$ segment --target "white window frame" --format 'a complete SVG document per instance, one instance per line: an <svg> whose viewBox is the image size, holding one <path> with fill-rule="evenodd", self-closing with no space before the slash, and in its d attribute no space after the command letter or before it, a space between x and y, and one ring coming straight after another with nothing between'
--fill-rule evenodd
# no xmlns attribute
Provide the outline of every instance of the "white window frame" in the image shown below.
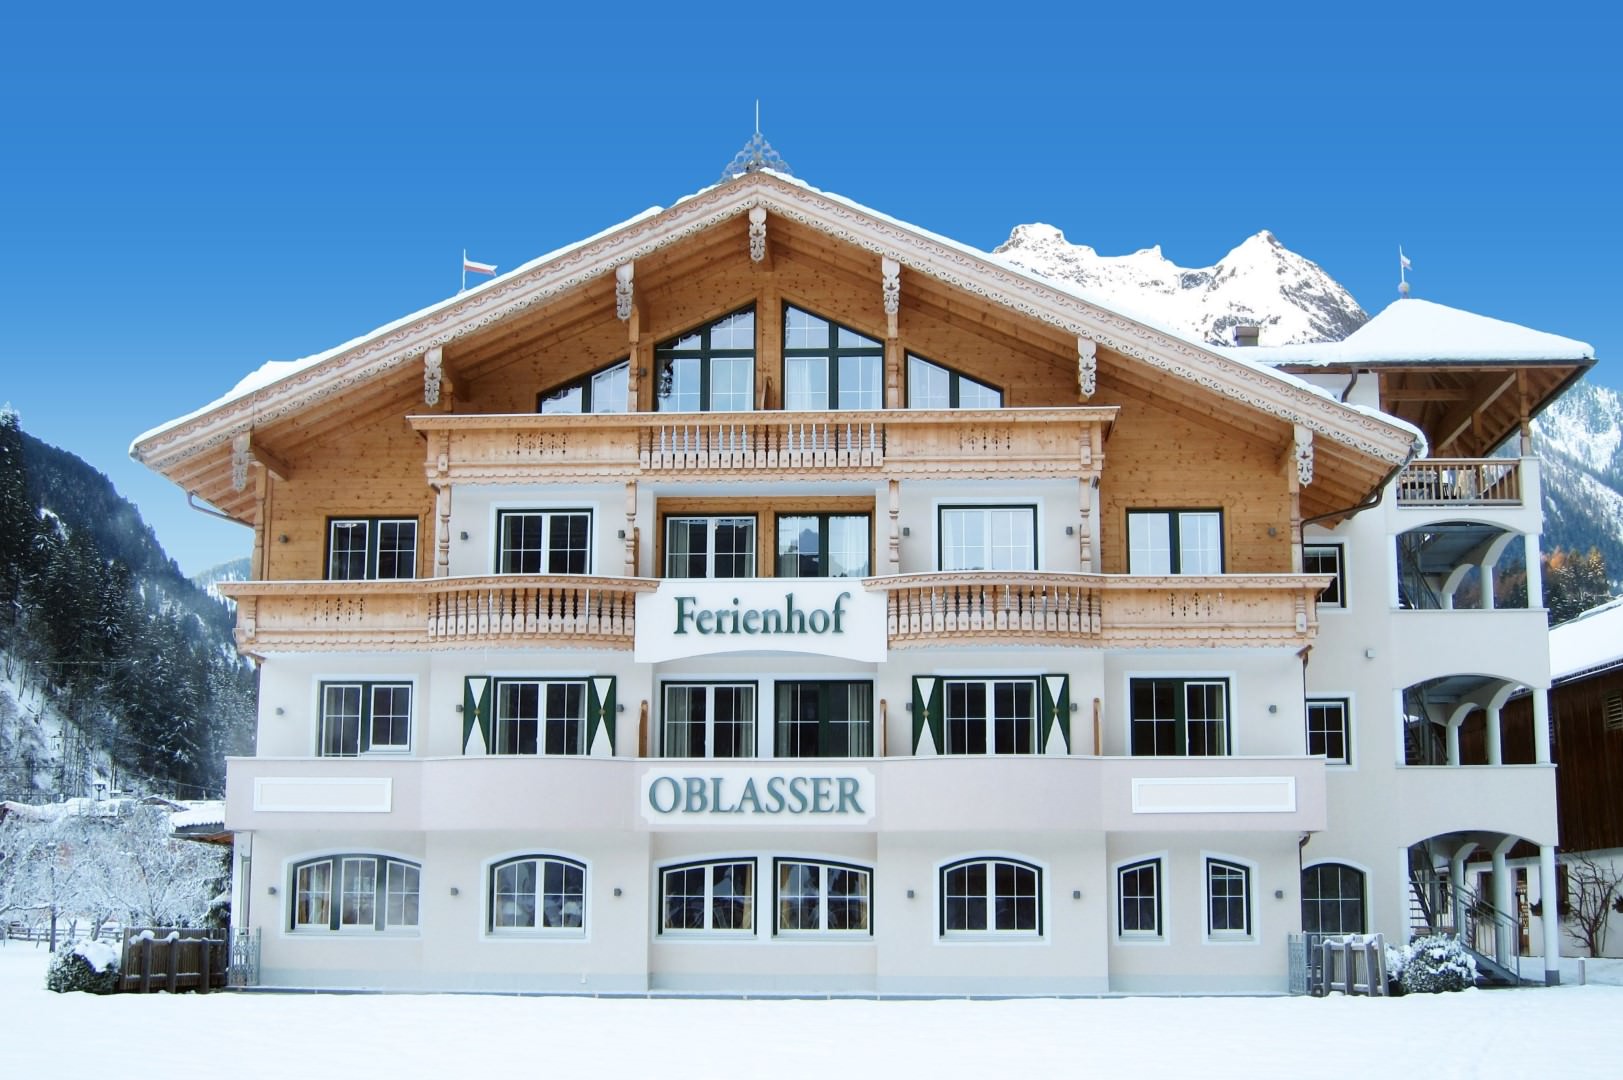
<svg viewBox="0 0 1623 1080"><path fill-rule="evenodd" d="M1259 939L1256 922L1256 863L1226 854L1205 851L1201 853L1201 872L1204 907L1203 924L1206 943L1211 944L1234 943L1253 944ZM1241 897L1244 929L1219 929L1215 928L1214 905L1218 901L1213 892L1214 874L1222 870L1224 882L1232 882L1237 874L1243 891Z"/></svg>
<svg viewBox="0 0 1623 1080"><path fill-rule="evenodd" d="M660 718L659 723L659 738L662 757L697 759L670 753L669 727L670 721L670 690L700 688L704 689L704 760L755 760L762 757L761 713L761 686L759 681L751 679L672 678L659 683ZM748 689L751 697L751 712L749 732L750 750L747 754L716 758L715 692L718 688L731 689ZM775 689L772 698L775 707ZM776 725L774 716L773 731Z"/></svg>
<svg viewBox="0 0 1623 1080"><path fill-rule="evenodd" d="M1162 852L1139 855L1114 865L1115 937L1123 943L1161 944L1167 942L1167 891L1166 854ZM1126 928L1126 895L1123 890L1125 874L1145 869L1153 870L1156 927L1152 930Z"/></svg>
<svg viewBox="0 0 1623 1080"><path fill-rule="evenodd" d="M484 932L491 937L532 937L585 939L589 926L592 870L585 860L560 852L523 852L494 859L486 865L484 877L486 894ZM498 892L498 879L503 870L527 862L536 864L533 892L526 894L513 893L514 896L529 895L533 925L498 925L498 906L504 893ZM579 871L581 882L579 897L578 925L543 925L546 914L546 866L555 863L567 873L570 869ZM558 895L567 898L576 894L561 890Z"/></svg>
<svg viewBox="0 0 1623 1080"><path fill-rule="evenodd" d="M586 744L586 730L589 723L590 687L588 678L494 677L492 681L490 714L492 756L513 757L559 757L584 756L590 752ZM536 748L533 753L501 750L503 721L513 722L527 720L529 717L504 717L502 713L502 687L520 685L537 685ZM579 748L550 754L546 750L546 725L552 720L579 720ZM580 696L580 712L578 717L556 717L549 715L547 708L548 689L554 686L578 688Z"/></svg>
<svg viewBox="0 0 1623 1080"><path fill-rule="evenodd" d="M1327 768L1350 768L1353 764L1353 709L1351 694L1315 693L1304 701L1305 752L1311 756L1315 756L1312 746L1314 732L1313 713L1315 708L1339 706L1341 711L1341 732L1344 754L1341 758L1325 757Z"/></svg>
<svg viewBox="0 0 1623 1080"><path fill-rule="evenodd" d="M761 535L759 515L753 512L730 514L670 512L662 517L663 541L663 564L661 577L670 580L750 580L760 576L759 549ZM686 522L703 522L705 526L705 571L702 577L678 576L671 573L673 554L671 540L672 525ZM717 578L715 568L717 552L716 537L718 523L749 521L749 526L748 573L724 578ZM737 557L738 552L731 552L728 557Z"/></svg>
<svg viewBox="0 0 1623 1080"><path fill-rule="evenodd" d="M1124 749L1129 757L1189 758L1232 757L1239 755L1234 719L1239 712L1235 673L1231 672L1215 672L1207 673L1172 671L1140 671L1127 673L1125 677L1125 714ZM1135 719L1132 697L1133 685L1141 681L1166 681L1179 683L1183 702L1184 718L1176 721L1183 726L1180 732L1182 752L1164 755L1135 754L1133 748L1133 727ZM1224 687L1224 748L1221 754L1188 755L1187 689L1189 685L1220 684Z"/></svg>
<svg viewBox="0 0 1623 1080"><path fill-rule="evenodd" d="M722 856L662 865L656 869L656 894L658 901L655 911L656 934L661 937L680 938L709 936L736 940L755 938L760 922L759 901L760 897L759 856L752 855ZM749 926L745 927L715 927L714 922L717 901L715 868L733 867L746 864L750 869L750 888L745 906ZM702 869L702 893L697 896L703 910L703 925L696 927L667 925L668 876L675 873L686 873Z"/></svg>
<svg viewBox="0 0 1623 1080"><path fill-rule="evenodd" d="M1173 508L1144 507L1127 509L1128 571L1130 575L1153 576L1211 576L1226 573L1226 552L1224 540L1224 510L1220 507L1195 507ZM1183 521L1194 518L1214 518L1216 523L1216 570L1185 570L1184 565L1193 549L1184 544ZM1162 549L1146 547L1135 526L1135 522L1147 522L1156 518L1164 519L1166 526L1166 569L1153 568L1143 565L1146 560L1160 554Z"/></svg>
<svg viewBox="0 0 1623 1080"><path fill-rule="evenodd" d="M943 676L941 690L943 755L958 757L1003 756L1027 757L1040 754L1040 737L1041 687L1039 678L1030 676ZM1032 705L1028 734L1031 748L1025 751L1013 750L1000 752L996 748L997 720L995 716L996 688L999 683L1017 683L1029 685ZM979 718L984 727L985 749L980 751L954 749L951 736L953 721L949 708L951 686L964 684L982 684L985 691L985 713Z"/></svg>
<svg viewBox="0 0 1623 1080"><path fill-rule="evenodd" d="M1317 602L1319 609L1329 611L1345 610L1349 608L1347 586L1346 543L1341 541L1311 541L1303 543L1304 573L1333 573L1335 578L1334 588L1337 595L1335 600L1324 600L1322 592ZM1307 568L1307 560L1314 556L1313 552L1333 552L1335 567L1333 571L1315 570Z"/></svg>
<svg viewBox="0 0 1623 1080"><path fill-rule="evenodd" d="M1046 874L1044 865L1009 853L987 853L960 858L938 865L936 874L938 939L943 941L1046 940ZM997 890L997 865L1009 865L1020 871L1029 871L1035 874L1033 892L1035 928L999 928L995 925L1000 895ZM949 903L957 894L949 894L949 874L969 867L980 863L986 866L985 893L980 897L985 905L986 927L978 929L949 928ZM1022 894L1016 893L1008 899L1021 900ZM963 894L967 900L977 899L969 894Z"/></svg>
<svg viewBox="0 0 1623 1080"><path fill-rule="evenodd" d="M494 574L507 576L587 576L592 574L595 564L595 512L591 506L573 505L555 507L533 506L493 506ZM554 573L547 569L533 571L509 570L503 569L509 549L505 545L504 526L507 517L541 516L544 523L545 547L541 549L545 561L550 562L554 552L553 541L554 519L584 516L586 520L585 565L583 570ZM566 553L572 549L564 547Z"/></svg>
<svg viewBox="0 0 1623 1080"><path fill-rule="evenodd" d="M291 933L313 933L363 934L370 933L410 934L419 931L421 916L421 864L415 860L386 853L346 851L333 853L314 854L288 863L289 910L283 926ZM371 893L372 919L370 923L346 922L344 907L347 870L352 864L357 868L370 862L373 876ZM312 892L300 883L305 873L325 865L327 877L323 900L327 917L322 921L298 920L301 897ZM416 897L416 920L390 920L391 883L396 880L396 871L401 882L415 876L416 889L400 891L403 914L406 896Z"/></svg>
<svg viewBox="0 0 1623 1080"><path fill-rule="evenodd" d="M415 714L416 694L415 681L409 678L384 676L346 677L318 677L315 688L316 756L324 758L344 758L374 756L398 756L410 754L416 726ZM328 689L341 690L355 687L360 693L360 711L357 717L357 737L355 754L326 752L329 721L328 706ZM371 738L376 702L374 696L379 690L401 690L406 691L405 743L374 744Z"/></svg>
<svg viewBox="0 0 1623 1080"><path fill-rule="evenodd" d="M781 855L772 857L772 935L787 938L834 937L843 939L872 936L873 916L873 869L868 866L812 857ZM815 898L807 901L816 904L816 926L788 928L784 926L784 902L793 902L794 898L785 896L783 890L783 876L785 869L792 866L807 866L818 868L818 890ZM863 925L859 927L829 927L830 870L860 875L864 885L861 901L863 909Z"/></svg>

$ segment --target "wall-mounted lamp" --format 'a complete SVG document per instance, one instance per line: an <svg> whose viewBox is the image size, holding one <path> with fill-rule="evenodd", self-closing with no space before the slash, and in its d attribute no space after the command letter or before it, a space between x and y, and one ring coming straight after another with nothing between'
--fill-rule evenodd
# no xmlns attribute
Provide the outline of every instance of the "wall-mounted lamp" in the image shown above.
<svg viewBox="0 0 1623 1080"><path fill-rule="evenodd" d="M460 895L460 891L458 887L453 885L449 890L450 895L454 897Z"/></svg>
<svg viewBox="0 0 1623 1080"><path fill-rule="evenodd" d="M617 898L622 896L622 888L617 886L612 889L612 895Z"/></svg>
<svg viewBox="0 0 1623 1080"><path fill-rule="evenodd" d="M1285 893L1283 889L1276 889L1274 892L1274 896L1276 900L1283 900L1285 897Z"/></svg>
<svg viewBox="0 0 1623 1080"><path fill-rule="evenodd" d="M910 713L913 709L913 705L911 701L907 701L904 705L904 711L908 712Z"/></svg>
<svg viewBox="0 0 1623 1080"><path fill-rule="evenodd" d="M915 891L912 889L906 889L906 895L907 899L915 899Z"/></svg>
<svg viewBox="0 0 1623 1080"><path fill-rule="evenodd" d="M1372 660L1376 657L1376 650L1372 648L1366 648L1364 651L1365 658Z"/></svg>
<svg viewBox="0 0 1623 1080"><path fill-rule="evenodd" d="M1277 527L1271 525L1267 527L1267 535L1271 538L1277 537Z"/></svg>
<svg viewBox="0 0 1623 1080"><path fill-rule="evenodd" d="M622 702L616 702L616 713L624 713L626 710L626 705Z"/></svg>
<svg viewBox="0 0 1623 1080"><path fill-rule="evenodd" d="M1279 710L1277 704L1270 704L1267 710L1269 714L1277 714Z"/></svg>
<svg viewBox="0 0 1623 1080"><path fill-rule="evenodd" d="M1075 526L1067 525L1065 528L1065 536L1075 536Z"/></svg>
<svg viewBox="0 0 1623 1080"><path fill-rule="evenodd" d="M274 710L274 714L277 716L281 716L285 715L285 711L284 707L278 706Z"/></svg>
<svg viewBox="0 0 1623 1080"><path fill-rule="evenodd" d="M1072 894L1073 900L1080 900L1082 897L1082 893L1080 889L1073 889Z"/></svg>
<svg viewBox="0 0 1623 1080"><path fill-rule="evenodd" d="M1079 711L1079 703L1073 701L1069 703L1069 712L1075 713Z"/></svg>
<svg viewBox="0 0 1623 1080"><path fill-rule="evenodd" d="M469 533L465 530L459 531L459 539L462 541L467 541L469 538Z"/></svg>
<svg viewBox="0 0 1623 1080"><path fill-rule="evenodd" d="M460 713L464 713L464 704L460 702L454 705L455 712Z"/></svg>
<svg viewBox="0 0 1623 1080"><path fill-rule="evenodd" d="M618 540L623 540L627 537L624 529L618 529L616 535Z"/></svg>
<svg viewBox="0 0 1623 1080"><path fill-rule="evenodd" d="M277 887L274 885L269 885L267 888L267 894L273 896L277 895Z"/></svg>
<svg viewBox="0 0 1623 1080"><path fill-rule="evenodd" d="M289 537L287 533L282 533L277 536L278 543L287 544L289 541Z"/></svg>
<svg viewBox="0 0 1623 1080"><path fill-rule="evenodd" d="M903 526L901 530L901 535L908 538L911 534L911 529L907 526Z"/></svg>

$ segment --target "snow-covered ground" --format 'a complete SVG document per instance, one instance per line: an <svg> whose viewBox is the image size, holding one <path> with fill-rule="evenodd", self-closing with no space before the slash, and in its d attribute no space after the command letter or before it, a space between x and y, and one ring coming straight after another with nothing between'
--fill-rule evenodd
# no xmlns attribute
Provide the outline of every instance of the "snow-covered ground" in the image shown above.
<svg viewBox="0 0 1623 1080"><path fill-rule="evenodd" d="M1112 1075L1257 1078L1412 1073L1430 1078L1618 1077L1623 1067L1615 1021L1623 1008L1623 986L1594 986L1466 993L1396 999L1225 998L967 1001L822 1001L589 999L459 995L214 994L206 996L53 994L43 989L44 949L16 943L0 947L0 1076L46 1080L164 1080L187 1075L313 1080L359 1076L406 1080L519 1075L751 1080L756 1077L927 1078Z"/></svg>

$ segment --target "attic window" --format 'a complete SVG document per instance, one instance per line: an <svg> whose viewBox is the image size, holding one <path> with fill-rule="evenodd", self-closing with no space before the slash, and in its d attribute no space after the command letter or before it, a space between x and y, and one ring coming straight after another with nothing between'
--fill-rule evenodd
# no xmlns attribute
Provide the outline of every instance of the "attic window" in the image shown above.
<svg viewBox="0 0 1623 1080"><path fill-rule="evenodd" d="M1612 691L1605 695L1603 706L1604 728L1609 731L1623 731L1623 691Z"/></svg>

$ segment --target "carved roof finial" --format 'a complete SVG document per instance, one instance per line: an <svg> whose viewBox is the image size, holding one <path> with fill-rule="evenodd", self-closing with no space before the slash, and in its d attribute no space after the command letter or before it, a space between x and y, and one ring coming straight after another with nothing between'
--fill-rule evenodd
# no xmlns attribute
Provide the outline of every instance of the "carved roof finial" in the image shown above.
<svg viewBox="0 0 1623 1080"><path fill-rule="evenodd" d="M759 100L756 105L754 134L723 171L719 182L725 182L738 176L766 169L792 176L792 170L761 133Z"/></svg>

